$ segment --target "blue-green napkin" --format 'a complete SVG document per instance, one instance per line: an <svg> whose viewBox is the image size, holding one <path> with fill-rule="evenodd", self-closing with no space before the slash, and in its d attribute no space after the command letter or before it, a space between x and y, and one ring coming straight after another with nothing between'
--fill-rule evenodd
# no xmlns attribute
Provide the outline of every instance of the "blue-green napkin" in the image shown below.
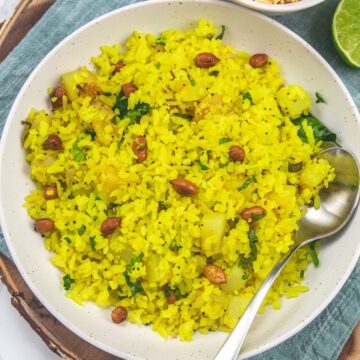
<svg viewBox="0 0 360 360"><path fill-rule="evenodd" d="M137 2L137 0L58 0L0 66L0 132L2 130L11 106L22 85L41 59L59 42L73 31L94 18L112 10ZM335 360L338 356L352 331L360 319L360 285L358 280L360 275L360 263L358 263L352 274L340 292L326 309L310 324L296 335L280 345L260 355L254 356L251 360L312 360L316 359ZM271 15L272 18L285 25L301 36L322 54L342 79L355 100L357 107L360 108L360 70L354 69L344 63L334 48L331 39L331 19L339 0L326 0L325 2L311 9L285 15ZM1 233L0 240L0 251L10 256Z"/></svg>

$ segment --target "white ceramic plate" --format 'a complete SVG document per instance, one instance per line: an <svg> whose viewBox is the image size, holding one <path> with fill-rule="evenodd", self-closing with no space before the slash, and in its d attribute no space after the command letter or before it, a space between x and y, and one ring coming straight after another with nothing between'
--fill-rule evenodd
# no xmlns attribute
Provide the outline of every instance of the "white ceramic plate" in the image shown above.
<svg viewBox="0 0 360 360"><path fill-rule="evenodd" d="M280 13L286 13L293 12L306 9L312 7L321 3L326 0L300 0L296 2L291 3L279 4L270 4L264 3L254 0L231 0L235 3L257 10L265 12Z"/></svg>
<svg viewBox="0 0 360 360"><path fill-rule="evenodd" d="M35 187L29 178L29 167L24 158L24 152L20 140L23 127L20 122L25 118L30 108L49 108L47 88L58 83L60 74L76 69L81 65L90 65L90 57L100 53L99 46L105 44L124 43L134 30L157 34L169 28L185 30L196 25L199 18L209 19L219 27L223 24L227 26L224 42L250 53L265 52L278 61L287 83L301 84L311 96L313 103L313 113L338 134L338 140L360 157L360 139L359 115L349 94L339 78L324 60L305 42L289 30L270 19L256 13L231 4L210 0L196 1L184 0L180 2L156 1L136 4L110 13L89 23L64 40L44 58L23 86L12 108L4 130L1 145L0 213L2 229L13 258L27 283L40 300L61 322L87 341L115 355L129 359L202 359L212 359L228 335L219 331L206 335L196 334L191 342L181 342L176 339L164 340L149 327L126 323L118 325L111 323L110 309L97 308L92 302L81 307L66 298L60 282L63 274L49 263L53 255L46 251L41 237L33 231L33 222L22 207L24 197ZM282 299L282 309L276 312L269 307L264 314L258 316L245 342L242 352L243 357L257 354L283 341L298 332L322 311L341 288L354 266L359 255L360 245L357 239L360 228L357 215L352 222L341 234L341 242L329 241L321 247L320 257L321 265L317 270L312 267L306 273L307 282L312 290L294 299ZM319 91L326 99L326 104L315 104L315 91Z"/></svg>

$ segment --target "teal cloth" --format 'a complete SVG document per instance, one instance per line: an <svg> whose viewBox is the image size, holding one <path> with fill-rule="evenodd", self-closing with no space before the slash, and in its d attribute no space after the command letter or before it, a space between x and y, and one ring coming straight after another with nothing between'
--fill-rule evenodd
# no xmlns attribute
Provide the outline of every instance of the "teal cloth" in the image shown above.
<svg viewBox="0 0 360 360"><path fill-rule="evenodd" d="M99 16L114 9L139 1L133 0L58 0L0 66L0 128L1 132L12 104L21 87L32 71L44 56L58 43L64 38L82 25ZM252 360L311 360L318 359L335 360L338 356L352 331L360 319L360 285L358 280L360 275L360 261L340 292L326 309L304 329L290 339L274 348L252 358ZM326 0L325 2L311 9L285 15L271 15L271 17L296 32L322 54L342 79L355 100L357 107L360 108L360 71L349 66L340 58L331 41L331 19L339 0ZM2 234L0 240L0 251L9 256Z"/></svg>

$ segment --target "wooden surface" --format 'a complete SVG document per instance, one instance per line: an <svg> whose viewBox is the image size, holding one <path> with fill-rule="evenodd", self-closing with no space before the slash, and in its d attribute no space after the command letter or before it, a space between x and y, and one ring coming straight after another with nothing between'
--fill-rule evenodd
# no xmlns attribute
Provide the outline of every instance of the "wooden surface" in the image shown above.
<svg viewBox="0 0 360 360"><path fill-rule="evenodd" d="M70 360L118 360L119 358L106 353L94 347L78 337L56 320L44 307L36 298L27 286L16 268L10 260L0 253L0 276L12 296L12 304L25 319L39 336L40 336L50 349L65 359ZM4 22L0 29L0 62L4 60L11 51L42 16L45 12L56 0L23 0L15 11L12 17ZM360 360L360 322L351 335L338 359L339 360Z"/></svg>

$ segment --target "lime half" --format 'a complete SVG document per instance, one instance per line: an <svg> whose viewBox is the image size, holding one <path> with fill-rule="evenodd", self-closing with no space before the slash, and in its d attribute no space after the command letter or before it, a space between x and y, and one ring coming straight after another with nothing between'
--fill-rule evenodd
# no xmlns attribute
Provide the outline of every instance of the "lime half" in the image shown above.
<svg viewBox="0 0 360 360"><path fill-rule="evenodd" d="M360 0L341 0L338 5L335 11L332 23L332 32L334 45L341 56L348 64L360 69Z"/></svg>

